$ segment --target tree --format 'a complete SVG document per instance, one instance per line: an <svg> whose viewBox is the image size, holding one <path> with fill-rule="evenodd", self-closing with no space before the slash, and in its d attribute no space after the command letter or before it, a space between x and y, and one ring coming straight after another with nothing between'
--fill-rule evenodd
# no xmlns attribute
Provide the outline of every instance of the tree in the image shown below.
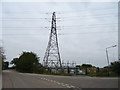
<svg viewBox="0 0 120 90"><path fill-rule="evenodd" d="M82 64L81 69L85 69L86 76L88 74L87 69L87 68L91 68L93 66L90 64Z"/></svg>
<svg viewBox="0 0 120 90"><path fill-rule="evenodd" d="M6 58L6 55L5 57L3 47L0 47L0 57L2 60L3 62Z"/></svg>
<svg viewBox="0 0 120 90"><path fill-rule="evenodd" d="M2 69L2 62L3 64L2 55L2 50L0 46L0 66Z"/></svg>
<svg viewBox="0 0 120 90"><path fill-rule="evenodd" d="M111 70L117 74L120 75L120 61L114 61L116 62L112 62L110 66Z"/></svg>
<svg viewBox="0 0 120 90"><path fill-rule="evenodd" d="M0 63L2 63L1 67L2 65L2 69L8 69L9 63L10 62L5 62L6 56L5 57L3 47L0 47L0 61L3 61L1 62Z"/></svg>
<svg viewBox="0 0 120 90"><path fill-rule="evenodd" d="M17 61L18 63L19 58L13 58L13 60L9 63L14 65L11 67L11 69L15 69L16 67Z"/></svg>
<svg viewBox="0 0 120 90"><path fill-rule="evenodd" d="M90 64L82 64L82 67L89 68L87 67L92 67L92 65Z"/></svg>
<svg viewBox="0 0 120 90"><path fill-rule="evenodd" d="M3 69L8 69L9 63L8 61L7 61L3 63Z"/></svg>
<svg viewBox="0 0 120 90"><path fill-rule="evenodd" d="M10 63L10 64L14 64L15 67L17 63L19 59L20 58L13 58L13 59Z"/></svg>
<svg viewBox="0 0 120 90"><path fill-rule="evenodd" d="M23 52L19 58L18 61L17 59L13 59L14 65L16 63L16 70L23 72L37 72L39 66L40 66L39 62L39 58L35 53L31 52ZM17 61L17 63L15 62Z"/></svg>

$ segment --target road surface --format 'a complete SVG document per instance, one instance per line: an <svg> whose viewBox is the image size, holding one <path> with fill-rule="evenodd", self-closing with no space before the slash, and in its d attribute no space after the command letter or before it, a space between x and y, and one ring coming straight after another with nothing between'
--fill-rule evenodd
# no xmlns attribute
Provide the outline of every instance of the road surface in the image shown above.
<svg viewBox="0 0 120 90"><path fill-rule="evenodd" d="M80 76L60 76L48 75L34 74L24 73L20 73L9 70L5 70L4 72L3 70L3 88L118 88L118 78L100 78L96 77Z"/></svg>

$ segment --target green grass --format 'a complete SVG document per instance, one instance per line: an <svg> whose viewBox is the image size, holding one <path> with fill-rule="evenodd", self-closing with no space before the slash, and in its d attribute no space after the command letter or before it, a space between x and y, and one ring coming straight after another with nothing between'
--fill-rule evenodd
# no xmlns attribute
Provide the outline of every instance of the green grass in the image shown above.
<svg viewBox="0 0 120 90"><path fill-rule="evenodd" d="M114 73L110 73L108 76L108 73L97 73L96 76L99 77L120 77L116 74Z"/></svg>
<svg viewBox="0 0 120 90"><path fill-rule="evenodd" d="M118 74L112 73L108 76L108 73L98 73L96 74L86 74L88 75L84 74L80 74L77 76L84 76L97 77L120 77L120 76L116 75Z"/></svg>

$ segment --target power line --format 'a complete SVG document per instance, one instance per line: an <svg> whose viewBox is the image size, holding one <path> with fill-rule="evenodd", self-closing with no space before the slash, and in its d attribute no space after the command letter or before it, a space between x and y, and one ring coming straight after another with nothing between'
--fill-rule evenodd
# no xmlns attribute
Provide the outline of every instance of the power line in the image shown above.
<svg viewBox="0 0 120 90"><path fill-rule="evenodd" d="M87 25L75 25L63 26L58 26L62 29L60 30L64 29L71 28L78 28L79 27L80 29L84 29L87 28L85 29L90 28L98 28L105 27L103 28L108 28L108 26L110 26L114 27L111 25L118 25L118 23L110 23L108 24L99 24ZM112 27L110 27L110 28L111 28ZM100 26L100 27L99 27L99 26Z"/></svg>
<svg viewBox="0 0 120 90"><path fill-rule="evenodd" d="M98 33L98 34L102 33L106 33L119 32L117 31L109 31L105 32L84 32L72 33L58 33L58 35L66 35L79 34L91 34ZM19 36L29 35L27 36L32 35L42 35L40 34L0 34L4 36L4 35L7 36L14 36L21 35Z"/></svg>
<svg viewBox="0 0 120 90"><path fill-rule="evenodd" d="M44 26L46 27L0 27L1 28L20 28L18 29L23 28L45 28L49 29L51 27Z"/></svg>
<svg viewBox="0 0 120 90"><path fill-rule="evenodd" d="M90 24L85 26L97 26L101 25L99 26L104 25L102 26L109 25L113 25L113 24L117 25L119 23L101 23L103 24L99 23L99 24L92 24L90 25ZM69 25L67 26L62 26L60 27L64 27L75 26L84 26L86 25Z"/></svg>
<svg viewBox="0 0 120 90"><path fill-rule="evenodd" d="M82 18L86 18L87 16L87 18L91 16L92 17L98 17L107 16L111 16L116 17L113 15L119 15L116 13L105 13L107 14L103 14L93 15L88 15L90 14L86 15L73 15L69 16L71 15L67 16L60 17L58 18L63 19L76 18L80 18L78 17Z"/></svg>
<svg viewBox="0 0 120 90"><path fill-rule="evenodd" d="M116 12L118 8L116 7L113 7L109 8L97 8L89 9L89 11L94 11L103 10L104 11L105 10L109 11L107 10L116 10ZM80 13L86 11L86 9L83 9L79 10L77 12L73 11L58 11L59 13L57 14L61 14L72 13Z"/></svg>
<svg viewBox="0 0 120 90"><path fill-rule="evenodd" d="M35 13L36 12L31 11L25 11L19 12L13 11L9 11L9 14L28 14ZM52 13L50 12L38 11L36 13L40 14L45 15L50 15ZM6 12L7 11L3 10L3 14L6 14Z"/></svg>
<svg viewBox="0 0 120 90"><path fill-rule="evenodd" d="M81 20L84 21L82 20L88 21L93 20L91 18L91 17L84 17L85 16L79 17L80 16L77 17L73 17L69 18L71 17L65 18L60 18L62 19L58 21L65 21L65 22L69 21L69 22L74 20L75 21L83 19ZM95 19L98 18L98 19L103 18L101 19L106 18L104 19L113 18L113 19L116 18L117 19L119 17L115 16L111 16L109 15L107 16L106 14L106 17L100 16L96 16L92 17L93 18ZM85 20L85 19L86 19L87 20Z"/></svg>
<svg viewBox="0 0 120 90"><path fill-rule="evenodd" d="M74 16L69 16L71 15L64 17L66 16L63 17L59 17L55 19L60 20L72 18L77 18L81 17L81 18L85 17L85 18L90 16L95 17L108 16L113 16L113 14L114 14L116 13L106 13L108 14L104 14L92 15L86 15L78 16L80 15ZM51 18L39 18L41 17L35 18L19 18L13 17L15 18L4 18L0 19L1 21L4 20L40 20L38 19L47 20L51 20ZM116 12L117 16L118 14ZM114 17L115 17L116 16L114 16Z"/></svg>
<svg viewBox="0 0 120 90"><path fill-rule="evenodd" d="M85 25L74 25L62 26L57 26L57 28L59 28L64 27L62 28L67 27L76 27L79 26L77 27L84 26L85 26L86 29L86 26L96 27L97 26L105 26L114 25L118 25L118 23L107 23L105 24L97 24ZM46 26L44 27L0 27L1 28L45 28L47 29L51 28Z"/></svg>
<svg viewBox="0 0 120 90"><path fill-rule="evenodd" d="M24 20L29 19L27 20L32 19L32 20L35 19L36 20L37 18L37 20L41 19L46 20L50 20L52 18L45 18L47 17L43 18L39 18L41 17L35 18L19 18L13 17L15 18L4 18L0 19L1 20ZM61 18L57 18L55 19L59 19Z"/></svg>
<svg viewBox="0 0 120 90"><path fill-rule="evenodd" d="M105 33L111 33L115 32L115 33L119 31L109 31L107 32L82 32L78 33L80 32L76 33L60 33L57 35L69 35L82 34L91 34L98 33L96 34Z"/></svg>
<svg viewBox="0 0 120 90"><path fill-rule="evenodd" d="M86 9L83 9L79 10L77 12L73 11L56 11L57 13L55 14L60 14L73 13L80 13L86 11ZM96 8L90 9L88 10L93 11L104 10L102 11L106 10L108 11L109 10L117 10L117 7L113 7L109 8ZM10 11L9 14L13 13L12 14L14 13L15 14L27 14L36 13L32 11L24 11L22 12ZM39 14L51 15L52 13L51 12L37 11L35 12ZM3 12L3 14L5 13L7 12Z"/></svg>
<svg viewBox="0 0 120 90"><path fill-rule="evenodd" d="M117 10L117 7L113 7L109 8L90 8L88 9L92 11L95 10L93 11L104 10L108 10L106 11L111 10ZM65 11L56 11L56 14L62 14L69 13L73 13L77 10L73 11L67 11L69 10ZM11 11L10 13L19 13L17 14L24 13L22 14L31 13L36 13L32 11L30 11L19 12L13 11L15 12ZM51 12L37 11L35 11L38 13L48 15L46 14L51 15ZM81 9L77 11L78 14L80 10L81 13L82 11L86 11L86 9ZM4 11L4 13L5 13L5 12Z"/></svg>

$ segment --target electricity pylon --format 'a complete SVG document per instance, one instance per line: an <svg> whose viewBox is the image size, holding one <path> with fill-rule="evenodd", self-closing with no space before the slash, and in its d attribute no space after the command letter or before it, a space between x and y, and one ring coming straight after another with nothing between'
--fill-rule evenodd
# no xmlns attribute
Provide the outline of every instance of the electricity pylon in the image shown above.
<svg viewBox="0 0 120 90"><path fill-rule="evenodd" d="M44 66L46 67L50 67L53 68L51 67L56 68L62 67L60 55L59 51L58 40L57 36L56 23L56 16L54 11L52 17L51 30L49 40L47 48L45 54L43 61Z"/></svg>

